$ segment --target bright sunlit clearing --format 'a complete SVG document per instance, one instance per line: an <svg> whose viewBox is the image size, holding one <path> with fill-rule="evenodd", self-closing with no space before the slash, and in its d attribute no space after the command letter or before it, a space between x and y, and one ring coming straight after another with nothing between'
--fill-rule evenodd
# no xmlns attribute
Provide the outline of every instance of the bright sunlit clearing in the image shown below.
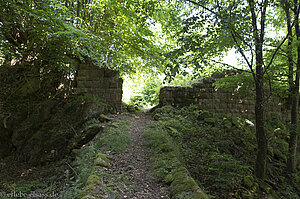
<svg viewBox="0 0 300 199"><path fill-rule="evenodd" d="M228 51L227 55L223 58L224 63L229 64L229 65L237 67L238 66L238 62L237 55L234 49L233 49L229 51Z"/></svg>

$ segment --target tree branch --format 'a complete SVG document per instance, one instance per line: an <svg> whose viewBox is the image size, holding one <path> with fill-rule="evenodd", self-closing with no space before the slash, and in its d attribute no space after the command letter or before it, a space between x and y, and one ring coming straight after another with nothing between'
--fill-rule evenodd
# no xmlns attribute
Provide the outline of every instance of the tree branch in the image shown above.
<svg viewBox="0 0 300 199"><path fill-rule="evenodd" d="M289 32L285 37L283 41L281 42L279 46L277 46L276 50L274 52L270 61L266 67L265 66L264 75L272 63L277 53L281 47L287 39L289 36ZM295 20L294 19L292 26L291 26L292 28L295 24Z"/></svg>
<svg viewBox="0 0 300 199"><path fill-rule="evenodd" d="M229 67L243 72L251 73L253 73L247 70L241 69L240 69L236 67L229 64L225 63L212 59L209 60L215 63L221 64Z"/></svg>
<svg viewBox="0 0 300 199"><path fill-rule="evenodd" d="M238 43L235 36L233 32L231 30L231 34L234 40L238 47L238 50L246 62L251 71L252 74L254 78L254 80L256 80L256 76L254 71L253 69L253 65L251 65L249 61L241 48L238 44Z"/></svg>
<svg viewBox="0 0 300 199"><path fill-rule="evenodd" d="M192 0L184 0L187 1L202 8L218 16L218 13L217 13L210 9L205 6L201 5L201 4L196 2Z"/></svg>

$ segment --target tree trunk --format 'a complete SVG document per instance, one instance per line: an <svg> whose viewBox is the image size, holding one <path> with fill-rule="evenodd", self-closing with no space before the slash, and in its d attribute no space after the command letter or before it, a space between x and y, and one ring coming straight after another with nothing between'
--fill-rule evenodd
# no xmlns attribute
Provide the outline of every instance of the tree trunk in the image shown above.
<svg viewBox="0 0 300 199"><path fill-rule="evenodd" d="M262 46L257 46L258 50L256 54L256 101L255 108L256 124L256 128L257 150L257 156L255 168L255 172L257 177L261 179L265 179L266 169L266 165L267 145L267 141L265 133L264 124L264 110L263 106L264 98L263 80L264 80L263 76L262 53Z"/></svg>
<svg viewBox="0 0 300 199"><path fill-rule="evenodd" d="M290 8L289 2L287 0L283 0L281 3L286 15L287 28L288 32L288 45L287 49L288 65L288 77L289 89L288 104L291 105L292 103L292 94L293 86L294 80L293 82L294 76L293 78L294 71L294 67L292 51L292 44L293 40L292 31L291 19ZM291 108L291 106L287 107L290 108Z"/></svg>
<svg viewBox="0 0 300 199"><path fill-rule="evenodd" d="M297 55L296 74L295 81L293 84L292 93L291 97L292 97L291 118L291 127L290 132L289 147L287 165L288 172L292 173L296 171L296 159L298 134L298 128L297 124L298 116L297 118L298 110L299 90L299 85L300 65L300 45L298 42L297 49ZM295 29L296 33L297 41L300 42L300 34L299 21L298 19L299 15L299 11L298 4L295 4L294 12L295 16ZM295 3L297 3L297 0L295 0Z"/></svg>
<svg viewBox="0 0 300 199"><path fill-rule="evenodd" d="M81 17L80 16L81 5L80 0L77 0L77 17Z"/></svg>
<svg viewBox="0 0 300 199"><path fill-rule="evenodd" d="M264 111L263 107L264 99L264 78L263 55L263 48L265 20L266 8L268 1L266 0L262 6L262 9L260 21L261 28L260 31L258 30L257 19L255 11L255 4L253 0L248 0L252 20L253 36L254 36L256 61L256 76L255 80L256 88L256 101L255 106L256 128L257 151L257 155L255 167L255 176L263 180L265 179L266 171L266 167L267 145L267 141L264 126Z"/></svg>

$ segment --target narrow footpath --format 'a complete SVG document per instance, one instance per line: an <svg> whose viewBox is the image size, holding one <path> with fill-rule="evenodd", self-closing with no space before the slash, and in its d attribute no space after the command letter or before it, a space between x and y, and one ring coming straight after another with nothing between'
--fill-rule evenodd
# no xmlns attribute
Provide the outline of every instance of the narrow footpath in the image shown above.
<svg viewBox="0 0 300 199"><path fill-rule="evenodd" d="M160 199L162 198L167 199L169 198L166 192L167 188L156 180L154 175L151 169L150 152L145 146L145 139L143 136L143 129L152 121L151 115L142 112L137 114L122 114L118 117L123 120L127 120L131 123L128 133L131 139L131 142L125 152L121 154L110 154L109 156L112 158L110 162L110 172L116 175L125 176L129 179L130 183L131 182L129 186L122 186L118 187L118 190L120 198L141 199Z"/></svg>

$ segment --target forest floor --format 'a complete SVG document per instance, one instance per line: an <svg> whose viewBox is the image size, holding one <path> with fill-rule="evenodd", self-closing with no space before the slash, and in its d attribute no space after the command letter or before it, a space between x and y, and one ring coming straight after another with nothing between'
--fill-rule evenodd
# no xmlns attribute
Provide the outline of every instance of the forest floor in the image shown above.
<svg viewBox="0 0 300 199"><path fill-rule="evenodd" d="M153 121L151 115L142 111L136 114L124 113L109 116L113 119L113 120L103 125L111 125L108 123L118 123L118 121L128 121L129 125L129 129L126 133L131 140L125 150L119 153L103 149L99 151L108 155L110 159L109 166L105 172L107 175L114 176L111 178L107 178L105 184L114 184L113 190L115 194L115 198L146 199L168 199L167 191L167 187L158 181L155 177L152 168L152 164L150 158L150 151L145 145L146 140L143 135L144 128ZM9 158L8 158L0 161L0 170L4 172L0 172L0 199L5 198L10 198L9 194L17 192L18 193L55 193L58 198L69 198L70 196L64 195L67 179L65 171L69 169L70 165L64 159L58 162L51 163L41 166L34 166ZM113 178L126 179L125 181L118 182Z"/></svg>
<svg viewBox="0 0 300 199"><path fill-rule="evenodd" d="M137 114L131 114L127 113L121 114L117 116L117 120L126 120L130 122L129 131L127 132L131 141L126 150L122 153L115 153L109 154L110 159L110 169L106 172L116 175L122 176L126 176L130 182L129 186L123 185L118 187L118 193L121 198L142 199L150 199L169 198L166 192L167 187L157 181L151 169L150 153L149 149L145 145L145 139L143 135L144 128L152 121L151 115L144 112L141 112Z"/></svg>

